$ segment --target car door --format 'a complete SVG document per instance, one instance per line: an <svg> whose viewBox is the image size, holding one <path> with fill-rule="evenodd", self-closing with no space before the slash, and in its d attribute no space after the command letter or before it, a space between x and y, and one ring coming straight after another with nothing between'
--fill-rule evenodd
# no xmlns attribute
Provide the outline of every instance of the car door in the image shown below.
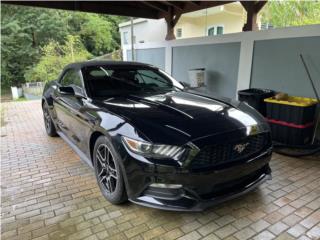
<svg viewBox="0 0 320 240"><path fill-rule="evenodd" d="M89 135L90 129L90 123L91 118L87 115L85 111L82 111L86 105L87 100L82 77L80 71L76 69L71 69L66 71L66 72L61 79L59 87L72 87L74 91L74 94L63 94L57 89L56 93L56 97L54 102L59 125L61 129L73 143L79 147L83 152L85 147L84 140Z"/></svg>
<svg viewBox="0 0 320 240"><path fill-rule="evenodd" d="M72 76L72 83L71 85L74 90L75 94L74 96L70 96L65 103L65 107L70 111L70 118L68 127L71 133L71 137L75 144L79 147L82 152L86 153L87 147L87 141L89 137L96 118L88 113L89 112L84 109L88 108L88 100L84 86L84 83L81 72L80 70L76 70Z"/></svg>
<svg viewBox="0 0 320 240"><path fill-rule="evenodd" d="M70 119L71 119L70 113L71 114L67 107L66 107L70 97L66 95L60 91L60 87L67 87L71 85L72 83L72 71L73 70L69 69L64 72L62 76L58 82L57 87L54 92L52 96L53 98L53 105L55 110L59 131L62 131L68 138L71 135L70 130L68 127Z"/></svg>

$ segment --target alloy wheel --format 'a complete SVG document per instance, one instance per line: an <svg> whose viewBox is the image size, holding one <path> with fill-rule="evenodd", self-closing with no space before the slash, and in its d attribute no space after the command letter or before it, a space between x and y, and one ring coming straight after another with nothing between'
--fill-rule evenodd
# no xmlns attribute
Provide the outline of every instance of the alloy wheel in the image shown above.
<svg viewBox="0 0 320 240"><path fill-rule="evenodd" d="M48 108L45 106L44 106L43 110L44 118L45 126L47 130L50 130L51 124L51 119Z"/></svg>
<svg viewBox="0 0 320 240"><path fill-rule="evenodd" d="M97 162L98 180L109 194L114 192L116 188L117 185L118 175L115 164L113 155L109 149L106 144L101 144L97 149L96 154Z"/></svg>

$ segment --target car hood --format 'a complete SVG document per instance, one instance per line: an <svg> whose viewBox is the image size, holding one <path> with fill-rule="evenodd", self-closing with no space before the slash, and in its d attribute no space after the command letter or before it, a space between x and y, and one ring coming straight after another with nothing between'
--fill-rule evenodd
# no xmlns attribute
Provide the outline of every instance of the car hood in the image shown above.
<svg viewBox="0 0 320 240"><path fill-rule="evenodd" d="M190 92L182 92L171 92L163 94L147 94L120 96L98 100L97 105L125 118L130 123L138 130L142 132L148 139L147 140L157 143L164 143L169 144L176 143L180 144L191 140L246 128L250 126L264 125L264 121L261 115L245 104L235 101L224 99L216 99L211 97Z"/></svg>

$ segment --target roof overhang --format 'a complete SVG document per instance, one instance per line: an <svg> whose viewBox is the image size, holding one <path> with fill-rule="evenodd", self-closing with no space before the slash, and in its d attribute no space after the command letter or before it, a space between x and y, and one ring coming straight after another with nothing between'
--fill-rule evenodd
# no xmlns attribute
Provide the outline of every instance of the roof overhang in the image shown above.
<svg viewBox="0 0 320 240"><path fill-rule="evenodd" d="M181 14L195 11L207 8L216 6L220 6L234 1L2 1L2 3L18 5L37 7L42 7L56 9L70 10L86 12L105 14L127 16L143 18L158 19L165 17L173 12L177 14Z"/></svg>
<svg viewBox="0 0 320 240"><path fill-rule="evenodd" d="M174 31L173 30L181 15L185 13L188 13L204 9L224 5L235 1L142 1L144 0L136 1L61 1L63 0L55 1L9 1L1 1L1 3L45 8L69 10L86 12L104 14L127 16L141 18L158 19L165 18L167 25L167 33L166 40L170 40L175 39ZM261 1L240 1L241 4L247 12L247 21L243 28L243 31L257 30L256 18L258 13L266 3L266 1L259 0Z"/></svg>

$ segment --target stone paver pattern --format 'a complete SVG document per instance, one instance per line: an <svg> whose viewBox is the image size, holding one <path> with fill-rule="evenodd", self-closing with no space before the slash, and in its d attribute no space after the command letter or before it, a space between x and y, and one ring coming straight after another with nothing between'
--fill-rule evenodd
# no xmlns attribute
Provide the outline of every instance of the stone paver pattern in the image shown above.
<svg viewBox="0 0 320 240"><path fill-rule="evenodd" d="M119 206L112 205L104 199L99 190L92 170L86 165L79 158L65 142L59 137L51 138L46 135L44 127L40 101L35 101L3 103L4 121L1 128L1 240L21 239L25 240L32 239L42 240L51 239L87 239L91 240L104 239L168 239L190 240L203 239L228 239L232 240L253 239L320 239L320 157L310 158L290 158L275 154L270 164L273 171L273 180L265 183L255 191L236 199L224 203L199 213L191 213L171 212L147 208L130 203Z"/></svg>

